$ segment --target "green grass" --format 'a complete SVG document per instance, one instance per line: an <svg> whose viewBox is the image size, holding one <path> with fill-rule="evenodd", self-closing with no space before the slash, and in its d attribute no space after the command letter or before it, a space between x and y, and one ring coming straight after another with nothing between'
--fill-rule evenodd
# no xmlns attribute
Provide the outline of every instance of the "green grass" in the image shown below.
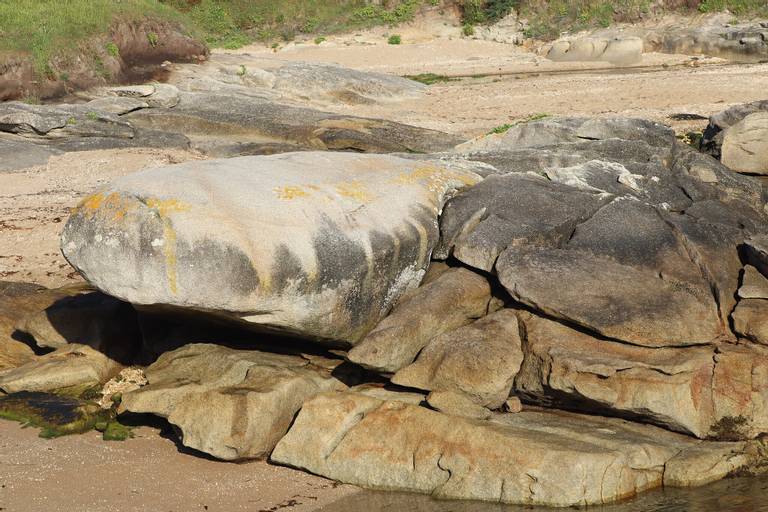
<svg viewBox="0 0 768 512"><path fill-rule="evenodd" d="M507 123L497 126L487 133L487 135L496 134L501 134L506 133L510 129L521 124L539 120L549 117L551 117L551 114L545 113L537 113L511 123Z"/></svg>
<svg viewBox="0 0 768 512"><path fill-rule="evenodd" d="M422 73L424 74L412 75L406 75L404 78L419 82L426 85L431 85L442 82L446 82L458 80L459 79L448 77L448 76L431 73Z"/></svg>
<svg viewBox="0 0 768 512"><path fill-rule="evenodd" d="M163 0L165 4L179 10L205 34L205 40L210 46L235 49L255 41L268 42L280 39L290 41L300 34L327 34L379 25L395 25L412 19L421 5L432 4L433 0L399 0L389 3L390 7L371 5L363 0Z"/></svg>
<svg viewBox="0 0 768 512"><path fill-rule="evenodd" d="M116 19L138 20L149 16L175 20L181 20L179 13L155 0L122 0L118 2L114 0L0 0L0 52L26 53L31 54L36 72L40 75L48 75L50 70L50 62L53 57L73 50L93 36L107 34L110 26Z"/></svg>
<svg viewBox="0 0 768 512"><path fill-rule="evenodd" d="M388 44L393 45L400 45L402 41L402 39L400 35L390 35L388 39Z"/></svg>
<svg viewBox="0 0 768 512"><path fill-rule="evenodd" d="M706 13L719 12L727 9L732 13L738 16L749 15L768 16L768 2L765 0L704 0L699 7L699 11Z"/></svg>
<svg viewBox="0 0 768 512"><path fill-rule="evenodd" d="M529 20L529 26L525 36L542 39L555 39L565 31L573 32L601 27L607 27L617 22L637 22L648 15L654 2L646 0L518 0L515 7L521 15ZM768 2L764 0L703 0L698 7L698 11L707 13L720 12L727 9L736 16L768 16ZM691 8L683 8L683 12L692 13ZM490 2L490 0L464 0L469 1ZM465 17L467 12L465 7Z"/></svg>

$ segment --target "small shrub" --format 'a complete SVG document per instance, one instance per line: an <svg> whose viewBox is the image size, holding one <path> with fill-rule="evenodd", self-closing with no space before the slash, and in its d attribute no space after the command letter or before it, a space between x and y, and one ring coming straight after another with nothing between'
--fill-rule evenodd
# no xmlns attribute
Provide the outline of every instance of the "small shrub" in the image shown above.
<svg viewBox="0 0 768 512"><path fill-rule="evenodd" d="M405 78L415 81L419 82L426 85L430 85L441 82L446 82L458 80L444 75L440 75L432 73L422 73L424 74L412 75L406 75Z"/></svg>
<svg viewBox="0 0 768 512"><path fill-rule="evenodd" d="M402 41L400 35L391 35L388 39L388 44L393 45L400 45Z"/></svg>
<svg viewBox="0 0 768 512"><path fill-rule="evenodd" d="M239 67L237 74L237 75L242 77L246 75L247 74L247 70L246 66L241 64Z"/></svg>
<svg viewBox="0 0 768 512"><path fill-rule="evenodd" d="M147 38L150 45L153 48L157 47L157 46L159 42L159 37L157 33L153 32L149 32L148 34L147 32Z"/></svg>
<svg viewBox="0 0 768 512"><path fill-rule="evenodd" d="M314 42L317 46L327 40L326 39L326 38L321 36L314 38Z"/></svg>
<svg viewBox="0 0 768 512"><path fill-rule="evenodd" d="M117 58L120 54L118 46L113 42L110 42L106 44L105 48L108 54L113 57Z"/></svg>
<svg viewBox="0 0 768 512"><path fill-rule="evenodd" d="M494 134L501 134L506 132L510 129L516 126L530 122L540 120L545 118L550 117L550 114L544 113L537 113L539 114L534 114L522 119L515 121L511 123L506 123L496 127L491 130L487 135Z"/></svg>
<svg viewBox="0 0 768 512"><path fill-rule="evenodd" d="M86 117L90 120L95 121L99 119L99 117L98 113L94 112L87 112Z"/></svg>
<svg viewBox="0 0 768 512"><path fill-rule="evenodd" d="M467 37L474 35L475 31L473 25L469 24L464 24L462 28L462 34Z"/></svg>

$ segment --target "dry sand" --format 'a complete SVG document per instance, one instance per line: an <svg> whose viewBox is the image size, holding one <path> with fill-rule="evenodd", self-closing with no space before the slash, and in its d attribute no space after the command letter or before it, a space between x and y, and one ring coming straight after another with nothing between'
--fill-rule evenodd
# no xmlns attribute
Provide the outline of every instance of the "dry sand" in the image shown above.
<svg viewBox="0 0 768 512"><path fill-rule="evenodd" d="M0 512L78 511L85 512L113 512L118 511L145 512L278 512L286 508L293 512L307 512L359 491L355 488L301 472L260 462L233 464L180 452L173 441L160 435L160 430L148 426L135 429L135 438L120 442L105 442L97 432L48 440L39 438L37 429L23 429L16 423L0 420Z"/></svg>

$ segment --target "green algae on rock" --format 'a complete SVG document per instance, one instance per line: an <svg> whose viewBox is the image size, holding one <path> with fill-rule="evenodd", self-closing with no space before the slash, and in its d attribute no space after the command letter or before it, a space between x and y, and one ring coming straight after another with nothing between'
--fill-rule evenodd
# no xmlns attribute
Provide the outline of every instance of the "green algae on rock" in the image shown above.
<svg viewBox="0 0 768 512"><path fill-rule="evenodd" d="M123 440L131 436L130 429L118 423L114 418L114 410L104 410L96 404L70 395L62 395L50 393L21 391L0 397L0 418L19 422L24 425L40 428L40 437L53 438L73 434L81 434L95 429L103 432L103 440Z"/></svg>

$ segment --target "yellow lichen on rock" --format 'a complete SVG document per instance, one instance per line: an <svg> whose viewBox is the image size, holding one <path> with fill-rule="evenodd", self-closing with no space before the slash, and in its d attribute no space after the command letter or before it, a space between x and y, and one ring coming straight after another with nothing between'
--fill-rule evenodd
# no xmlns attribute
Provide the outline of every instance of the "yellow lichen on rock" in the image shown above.
<svg viewBox="0 0 768 512"><path fill-rule="evenodd" d="M353 199L362 203L368 203L372 198L372 196L366 188L364 184L358 181L351 181L353 182L340 183L335 186L336 191L339 195Z"/></svg>
<svg viewBox="0 0 768 512"><path fill-rule="evenodd" d="M282 200L291 200L300 197L305 197L310 194L304 190L300 187L296 186L285 186L283 187L277 187L273 189L278 198Z"/></svg>

